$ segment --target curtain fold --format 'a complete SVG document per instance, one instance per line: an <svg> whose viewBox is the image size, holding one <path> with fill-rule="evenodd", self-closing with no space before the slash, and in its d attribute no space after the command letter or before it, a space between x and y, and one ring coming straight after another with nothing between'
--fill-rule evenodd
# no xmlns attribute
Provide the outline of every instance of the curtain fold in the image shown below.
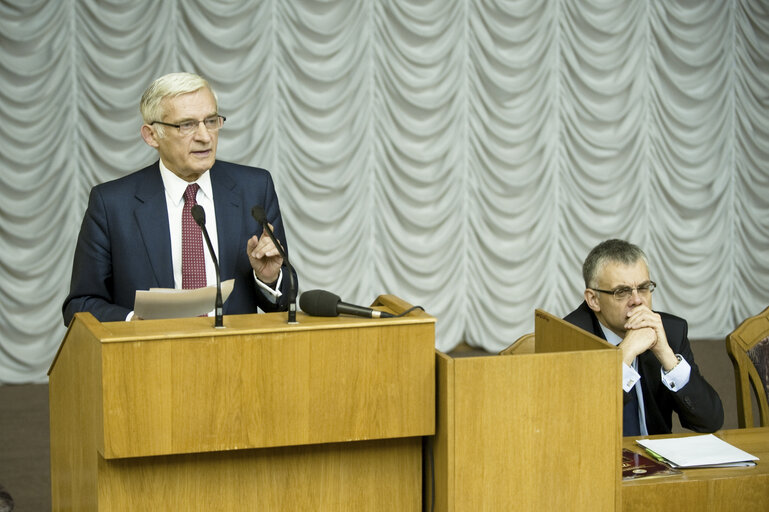
<svg viewBox="0 0 769 512"><path fill-rule="evenodd" d="M143 167L158 157L140 138L139 97L153 79L167 72L186 70L204 75L217 91L221 113L228 118L220 134L219 158L270 169L275 179L301 290L324 287L350 302L366 304L389 292L421 306L438 319L436 347L448 352L462 340L495 353L533 328L535 307L564 316L582 301L581 264L589 249L604 238L621 237L639 244L649 254L651 277L659 284L653 306L689 319L691 338L720 337L769 304L769 17L769 6L761 0L688 2L488 0L181 1L12 0L0 3L0 305L0 383L41 382L64 334L60 307L68 290L74 246L90 188Z"/></svg>

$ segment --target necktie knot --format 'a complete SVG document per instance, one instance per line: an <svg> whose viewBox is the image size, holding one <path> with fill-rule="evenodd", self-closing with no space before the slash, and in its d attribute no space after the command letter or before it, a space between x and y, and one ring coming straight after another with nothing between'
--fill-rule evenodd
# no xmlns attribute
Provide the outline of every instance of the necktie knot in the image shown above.
<svg viewBox="0 0 769 512"><path fill-rule="evenodd" d="M196 204L196 195L199 188L198 184L194 183L187 186L185 190L183 198L185 203L191 206Z"/></svg>

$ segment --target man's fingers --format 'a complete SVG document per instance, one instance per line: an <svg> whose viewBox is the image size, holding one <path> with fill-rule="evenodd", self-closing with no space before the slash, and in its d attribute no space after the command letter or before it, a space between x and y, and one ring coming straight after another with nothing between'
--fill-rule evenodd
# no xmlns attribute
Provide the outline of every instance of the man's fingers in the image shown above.
<svg viewBox="0 0 769 512"><path fill-rule="evenodd" d="M258 259L265 257L273 257L279 254L279 252L272 241L268 236L263 236L259 241L256 247L255 252Z"/></svg>
<svg viewBox="0 0 769 512"><path fill-rule="evenodd" d="M637 329L645 327L649 327L655 329L661 326L661 319L659 315L650 310L646 307L638 307L631 311L625 325L626 329Z"/></svg>

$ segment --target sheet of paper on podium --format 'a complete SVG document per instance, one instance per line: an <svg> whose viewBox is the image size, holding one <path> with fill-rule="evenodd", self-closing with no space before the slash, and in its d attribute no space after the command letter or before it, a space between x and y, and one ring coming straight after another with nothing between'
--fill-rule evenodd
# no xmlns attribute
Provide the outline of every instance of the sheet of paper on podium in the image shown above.
<svg viewBox="0 0 769 512"><path fill-rule="evenodd" d="M661 457L674 468L682 468L748 466L753 466L758 458L724 441L712 434L660 439L641 439L636 442L652 453Z"/></svg>
<svg viewBox="0 0 769 512"><path fill-rule="evenodd" d="M188 290L160 288L152 288L148 290L136 290L134 312L139 318L148 319L185 318L205 315L214 310L216 294L216 286L210 286L202 288ZM234 286L234 278L221 283L223 304L227 300Z"/></svg>

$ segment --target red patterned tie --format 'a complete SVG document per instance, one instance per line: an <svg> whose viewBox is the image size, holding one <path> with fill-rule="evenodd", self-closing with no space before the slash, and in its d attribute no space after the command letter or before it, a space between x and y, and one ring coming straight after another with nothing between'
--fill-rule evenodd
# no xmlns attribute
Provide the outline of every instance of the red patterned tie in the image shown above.
<svg viewBox="0 0 769 512"><path fill-rule="evenodd" d="M193 289L207 286L202 235L202 231L191 215L191 208L196 204L196 195L199 185L191 184L186 189L184 195L184 205L182 213L182 289Z"/></svg>

